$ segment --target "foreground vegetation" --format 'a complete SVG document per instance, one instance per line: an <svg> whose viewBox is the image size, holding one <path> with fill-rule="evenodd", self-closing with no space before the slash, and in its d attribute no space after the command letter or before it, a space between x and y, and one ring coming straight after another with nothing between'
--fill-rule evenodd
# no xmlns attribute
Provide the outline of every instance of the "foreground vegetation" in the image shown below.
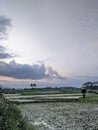
<svg viewBox="0 0 98 130"><path fill-rule="evenodd" d="M1 93L0 94L0 130L34 130L34 128L28 123L26 119L23 119L23 118L19 109L13 104L9 102L3 97Z"/></svg>

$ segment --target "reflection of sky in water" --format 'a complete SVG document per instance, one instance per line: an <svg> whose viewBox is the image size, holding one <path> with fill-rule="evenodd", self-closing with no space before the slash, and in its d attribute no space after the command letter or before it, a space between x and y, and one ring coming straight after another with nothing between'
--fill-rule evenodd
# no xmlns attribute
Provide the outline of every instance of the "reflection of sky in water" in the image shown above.
<svg viewBox="0 0 98 130"><path fill-rule="evenodd" d="M60 130L81 130L85 129L88 130L92 130L96 128L98 128L98 110L95 109L98 107L98 105L94 104L86 103L88 104L82 103L38 103L35 104L21 105L18 107L21 108L22 113L24 117L27 117L29 121L33 124L37 125L37 127L41 130Z"/></svg>

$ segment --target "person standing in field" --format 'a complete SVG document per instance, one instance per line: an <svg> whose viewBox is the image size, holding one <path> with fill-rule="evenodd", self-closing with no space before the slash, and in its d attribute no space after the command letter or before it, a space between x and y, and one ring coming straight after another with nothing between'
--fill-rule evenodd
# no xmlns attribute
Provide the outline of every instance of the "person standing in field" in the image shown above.
<svg viewBox="0 0 98 130"><path fill-rule="evenodd" d="M85 97L87 90L86 88L82 88L81 92L83 95L84 100L85 98Z"/></svg>

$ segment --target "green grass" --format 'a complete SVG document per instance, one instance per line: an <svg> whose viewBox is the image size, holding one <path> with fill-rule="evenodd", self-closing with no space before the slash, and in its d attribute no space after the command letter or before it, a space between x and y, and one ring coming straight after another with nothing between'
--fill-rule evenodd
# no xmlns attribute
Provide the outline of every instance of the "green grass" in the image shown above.
<svg viewBox="0 0 98 130"><path fill-rule="evenodd" d="M25 90L20 92L20 94L25 95L41 95L54 94L72 94L77 93L75 94L80 93L82 92L79 90L70 90L72 89L66 90L68 89L64 90L45 90L41 89L43 90Z"/></svg>
<svg viewBox="0 0 98 130"><path fill-rule="evenodd" d="M45 95L49 94L47 95L56 94L73 94L77 93L76 94L81 92L79 91L74 91L70 90L62 91L57 90L59 91L46 91L34 90L35 91L31 90L29 91L24 91L18 92L22 95Z"/></svg>
<svg viewBox="0 0 98 130"><path fill-rule="evenodd" d="M9 102L5 99L2 97L0 97L0 130L34 130L33 125L32 127L25 118L24 120L19 109L13 104Z"/></svg>
<svg viewBox="0 0 98 130"><path fill-rule="evenodd" d="M14 94L18 93L24 95L41 95L54 94L68 94L77 93L81 93L81 90L79 89L66 89L62 90L58 89L47 89L41 88L43 89L29 89L25 90L27 89L17 90L13 89L3 90L3 93L8 94Z"/></svg>
<svg viewBox="0 0 98 130"><path fill-rule="evenodd" d="M80 103L81 102L85 102L83 101L93 103L98 103L98 94L91 94L87 96L86 97L84 101L83 97L79 98Z"/></svg>

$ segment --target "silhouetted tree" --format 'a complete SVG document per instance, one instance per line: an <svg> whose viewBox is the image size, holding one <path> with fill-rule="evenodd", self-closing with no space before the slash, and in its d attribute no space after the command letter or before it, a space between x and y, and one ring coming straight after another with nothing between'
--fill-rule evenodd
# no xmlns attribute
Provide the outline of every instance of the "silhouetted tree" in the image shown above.
<svg viewBox="0 0 98 130"><path fill-rule="evenodd" d="M90 90L98 89L98 81L94 82L85 82L82 86L87 89L92 89Z"/></svg>
<svg viewBox="0 0 98 130"><path fill-rule="evenodd" d="M92 88L93 84L93 82L85 82L82 86L87 89Z"/></svg>
<svg viewBox="0 0 98 130"><path fill-rule="evenodd" d="M32 87L36 87L36 86L35 82L34 84L29 85Z"/></svg>

